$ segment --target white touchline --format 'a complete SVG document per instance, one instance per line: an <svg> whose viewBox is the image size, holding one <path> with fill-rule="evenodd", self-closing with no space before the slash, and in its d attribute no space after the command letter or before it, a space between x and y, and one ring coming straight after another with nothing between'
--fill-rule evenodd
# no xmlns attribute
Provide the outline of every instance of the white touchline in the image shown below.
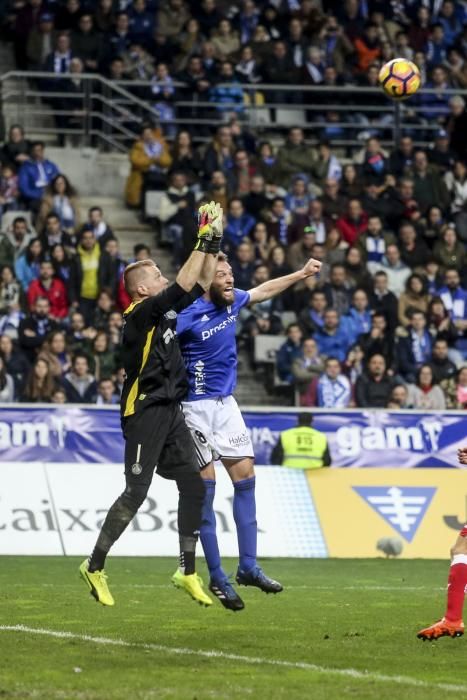
<svg viewBox="0 0 467 700"><path fill-rule="evenodd" d="M102 645L151 650L174 655L187 655L208 658L224 659L252 665L274 666L298 669L331 676L342 676L358 680L365 680L447 691L467 693L467 685L430 682L408 676L382 674L369 671L361 671L351 668L335 668L317 665L306 662L297 662L275 659L245 656L223 651L172 647L151 643L138 643L103 637L98 637L66 631L30 627L22 625L0 625L0 632L15 632L40 635L62 639L70 639Z"/></svg>

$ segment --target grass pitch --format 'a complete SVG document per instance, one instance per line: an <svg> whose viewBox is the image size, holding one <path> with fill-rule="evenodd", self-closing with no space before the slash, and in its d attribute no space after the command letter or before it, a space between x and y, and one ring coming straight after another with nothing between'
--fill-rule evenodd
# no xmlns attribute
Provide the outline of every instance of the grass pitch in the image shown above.
<svg viewBox="0 0 467 700"><path fill-rule="evenodd" d="M249 698L272 700L392 699L409 700L467 697L466 639L443 639L433 644L416 640L417 629L442 616L448 562L388 560L277 560L264 562L265 570L283 582L286 591L270 597L255 589L239 588L247 609L237 613L228 612L216 601L210 609L203 609L169 584L175 561L167 559L110 558L107 566L116 608L104 608L93 601L77 574L78 558L1 557L0 572L0 698L47 700L233 700ZM226 562L226 570L234 570L235 562Z"/></svg>

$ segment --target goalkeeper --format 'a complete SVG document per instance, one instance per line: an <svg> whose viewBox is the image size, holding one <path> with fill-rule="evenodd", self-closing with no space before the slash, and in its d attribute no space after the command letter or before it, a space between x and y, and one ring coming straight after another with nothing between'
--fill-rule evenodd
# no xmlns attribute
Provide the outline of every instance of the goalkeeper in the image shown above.
<svg viewBox="0 0 467 700"><path fill-rule="evenodd" d="M194 445L179 403L187 394L188 382L176 335L176 315L208 290L213 279L222 235L222 209L212 202L200 207L198 215L198 236L195 248L171 285L152 260L143 260L128 265L124 273L125 289L133 301L125 312L122 340L122 354L126 377L121 400L121 417L125 446L125 489L108 511L91 557L80 565L80 573L96 600L104 605L115 605L108 587L104 566L108 551L130 523L145 499L156 467L159 475L175 481L179 490L178 524L180 547L180 564L172 579L176 586L185 590L194 600L205 606L213 604L195 571L195 550L201 523L202 508L205 489L199 471Z"/></svg>

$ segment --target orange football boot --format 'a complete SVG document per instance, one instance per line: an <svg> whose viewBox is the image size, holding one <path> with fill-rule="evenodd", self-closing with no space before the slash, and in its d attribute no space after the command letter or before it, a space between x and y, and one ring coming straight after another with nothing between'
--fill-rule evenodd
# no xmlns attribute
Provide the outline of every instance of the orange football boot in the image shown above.
<svg viewBox="0 0 467 700"><path fill-rule="evenodd" d="M462 636L464 633L464 624L462 620L453 621L443 618L427 628L421 630L417 635L418 638L424 640L436 640L445 636L449 636L453 638Z"/></svg>

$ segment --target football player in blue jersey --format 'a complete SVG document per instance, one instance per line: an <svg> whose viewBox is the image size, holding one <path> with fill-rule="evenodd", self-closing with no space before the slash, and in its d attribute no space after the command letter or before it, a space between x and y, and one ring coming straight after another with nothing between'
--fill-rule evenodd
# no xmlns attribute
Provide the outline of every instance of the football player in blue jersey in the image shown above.
<svg viewBox="0 0 467 700"><path fill-rule="evenodd" d="M207 293L178 315L177 333L189 380L189 393L183 406L186 422L193 436L202 476L206 487L200 536L210 574L210 590L226 608L234 611L243 609L244 605L222 568L217 540L215 515L213 506L216 482L213 460L220 459L227 470L234 486L233 513L236 526L239 550L239 565L236 576L237 584L257 587L267 593L279 593L283 585L266 575L257 563L257 534L254 461L253 447L241 413L232 394L236 386L237 374L236 323L240 310L245 306L265 301L281 293L294 284L319 272L322 263L311 258L300 271L265 282L248 292L235 288L232 270L225 255L220 254L213 283Z"/></svg>

